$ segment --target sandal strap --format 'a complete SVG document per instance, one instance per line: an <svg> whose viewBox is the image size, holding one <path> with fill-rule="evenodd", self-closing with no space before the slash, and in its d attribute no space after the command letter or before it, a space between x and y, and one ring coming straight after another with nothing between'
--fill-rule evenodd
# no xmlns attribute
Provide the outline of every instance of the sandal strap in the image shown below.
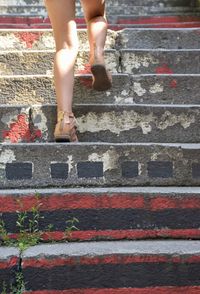
<svg viewBox="0 0 200 294"><path fill-rule="evenodd" d="M63 120L64 120L65 117L70 118L75 118L73 113L72 112L62 111L58 111L57 116L57 122L59 122Z"/></svg>

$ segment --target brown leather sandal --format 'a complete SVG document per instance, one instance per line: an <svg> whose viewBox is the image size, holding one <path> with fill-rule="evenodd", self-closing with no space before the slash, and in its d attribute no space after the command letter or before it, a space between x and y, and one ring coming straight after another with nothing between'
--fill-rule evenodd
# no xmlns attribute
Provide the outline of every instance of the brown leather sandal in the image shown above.
<svg viewBox="0 0 200 294"><path fill-rule="evenodd" d="M93 64L91 67L91 71L93 75L93 83L92 85L94 90L99 91L105 91L111 88L112 86L112 79L111 75L106 69L105 65L103 64Z"/></svg>
<svg viewBox="0 0 200 294"><path fill-rule="evenodd" d="M73 114L65 111L58 111L57 118L57 122L54 133L55 141L58 142L78 142L77 134L76 133L77 127L77 123L75 118Z"/></svg>

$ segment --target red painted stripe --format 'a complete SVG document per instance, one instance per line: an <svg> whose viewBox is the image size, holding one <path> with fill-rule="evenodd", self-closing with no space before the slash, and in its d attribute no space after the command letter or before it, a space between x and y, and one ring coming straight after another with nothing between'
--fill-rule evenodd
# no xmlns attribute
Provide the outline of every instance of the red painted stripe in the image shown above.
<svg viewBox="0 0 200 294"><path fill-rule="evenodd" d="M187 286L185 287L158 287L138 288L128 288L108 289L107 288L101 289L94 288L90 289L78 289L60 290L62 291L54 290L44 290L38 291L24 292L24 294L178 294L182 293L189 294L199 294L200 292L200 286Z"/></svg>
<svg viewBox="0 0 200 294"><path fill-rule="evenodd" d="M2 195L0 198L0 212L14 212L17 210L29 210L39 202L41 204L41 211L50 211L60 209L94 209L119 208L124 209L133 207L136 208L144 208L144 198L141 196L133 196L125 194L119 195L103 195L77 194L70 194L66 195L51 195L47 197L41 197L39 201L33 195L27 196L23 196L19 197L17 202L15 196L6 196Z"/></svg>
<svg viewBox="0 0 200 294"><path fill-rule="evenodd" d="M38 201L34 195L29 195L17 197L16 201L16 196L6 195L0 195L0 213L11 212L15 212L18 210L23 210L30 211L35 205L40 204L40 211L52 211L62 209L62 210L75 209L126 209L130 208L135 209L157 210L172 209L200 209L200 197L175 197L163 196L151 197L147 198L140 195L122 194L115 194L109 195L103 194L99 195L83 194L77 194L55 195L54 194L47 196L42 196Z"/></svg>
<svg viewBox="0 0 200 294"><path fill-rule="evenodd" d="M150 209L152 210L175 209L179 208L180 209L191 209L200 208L200 198L198 197L182 198L178 197L174 198L170 197L156 197L150 199Z"/></svg>
<svg viewBox="0 0 200 294"><path fill-rule="evenodd" d="M198 22L196 23L187 23L189 24L185 23L184 24L180 23L166 24L164 24L158 25L160 24L156 25L149 26L151 29L151 27L154 28L198 28L200 27L200 23Z"/></svg>
<svg viewBox="0 0 200 294"><path fill-rule="evenodd" d="M83 241L87 241L97 239L106 240L110 239L111 240L121 240L125 239L132 240L136 239L159 238L174 238L178 239L182 238L189 239L200 239L200 229L181 229L178 230L162 229L159 230L107 230L97 231L93 230L87 231L75 231L71 233L71 235L68 239L71 241L77 241L75 240ZM51 240L58 241L66 240L66 236L63 232L57 231L55 232L43 232L41 238L45 241ZM10 234L10 238L17 238L17 234Z"/></svg>
<svg viewBox="0 0 200 294"><path fill-rule="evenodd" d="M12 257L9 259L4 261L0 261L0 269L12 268L13 267L17 265L18 263L18 257Z"/></svg>
<svg viewBox="0 0 200 294"><path fill-rule="evenodd" d="M109 256L89 257L79 257L81 256L73 257L69 257L63 258L65 257L59 258L61 257L53 258L37 258L39 257L31 258L24 258L22 264L23 268L31 267L38 268L51 268L60 266L71 265L69 266L76 265L88 265L111 264L120 264L143 263L184 263L200 263L200 255L194 255L190 257L182 256L178 256L174 257L166 254L167 255L151 255L147 254L139 255L120 255L114 254Z"/></svg>
<svg viewBox="0 0 200 294"><path fill-rule="evenodd" d="M0 18L0 24L25 24L29 25L34 24L41 24L45 23L50 24L50 19L48 18L36 17L13 17L5 16ZM85 24L85 22L84 18L76 18L75 20L77 24Z"/></svg>
<svg viewBox="0 0 200 294"><path fill-rule="evenodd" d="M127 24L121 25L110 25L107 27L111 30L117 31L120 30L130 28L176 28L180 28L178 29L185 28L200 28L200 22L191 23L187 22L189 23L178 23L162 24L158 24L130 25L125 25ZM48 24L43 23L45 24L33 24L29 25L25 24L16 24L18 25L12 24L0 24L0 28L3 29L51 29L51 25L47 23ZM77 28L80 29L86 29L86 25L81 24L77 24Z"/></svg>
<svg viewBox="0 0 200 294"><path fill-rule="evenodd" d="M117 23L120 24L145 24L166 23L174 23L189 22L193 22L200 21L200 17L190 16L172 16L162 17L158 17L154 16L156 17L142 18L135 19L129 18L122 18L118 19Z"/></svg>

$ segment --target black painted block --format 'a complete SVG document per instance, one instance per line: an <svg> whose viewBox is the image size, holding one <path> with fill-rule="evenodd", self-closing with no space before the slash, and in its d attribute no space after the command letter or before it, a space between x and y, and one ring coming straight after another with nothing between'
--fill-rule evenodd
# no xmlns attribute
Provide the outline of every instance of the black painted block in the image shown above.
<svg viewBox="0 0 200 294"><path fill-rule="evenodd" d="M121 166L122 172L122 177L127 178L133 178L138 176L138 162L136 161L125 161L127 162L123 162Z"/></svg>
<svg viewBox="0 0 200 294"><path fill-rule="evenodd" d="M51 163L51 175L52 179L67 179L68 175L68 164L66 163Z"/></svg>
<svg viewBox="0 0 200 294"><path fill-rule="evenodd" d="M79 162L77 165L78 177L81 178L96 178L103 177L103 162Z"/></svg>
<svg viewBox="0 0 200 294"><path fill-rule="evenodd" d="M148 173L149 177L154 178L169 178L173 177L173 164L172 162L162 161L152 161L148 162Z"/></svg>
<svg viewBox="0 0 200 294"><path fill-rule="evenodd" d="M200 164L198 163L194 163L192 166L192 174L193 178L200 178Z"/></svg>
<svg viewBox="0 0 200 294"><path fill-rule="evenodd" d="M9 180L21 180L32 179L32 165L34 165L30 162L16 162L12 163L7 163L6 166L6 178Z"/></svg>

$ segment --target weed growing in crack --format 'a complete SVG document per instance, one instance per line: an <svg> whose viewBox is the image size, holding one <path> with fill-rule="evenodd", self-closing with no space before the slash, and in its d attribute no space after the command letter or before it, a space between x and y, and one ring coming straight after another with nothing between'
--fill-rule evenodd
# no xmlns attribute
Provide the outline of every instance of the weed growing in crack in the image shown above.
<svg viewBox="0 0 200 294"><path fill-rule="evenodd" d="M20 251L20 253L21 253L29 247L38 244L41 239L41 232L39 229L39 220L43 218L40 214L40 207L42 204L40 203L38 195L36 195L36 205L32 207L30 212L24 210L22 202L18 199L17 201L21 209L16 211L17 215L16 227L18 228L19 232L15 238L10 234L8 233L6 229L5 223L2 218L1 220L0 218L0 238L3 245L8 246L13 246L17 247Z"/></svg>
<svg viewBox="0 0 200 294"><path fill-rule="evenodd" d="M66 239L71 238L72 231L77 230L79 229L76 227L76 223L80 222L79 221L77 218L73 217L71 220L66 221L65 236Z"/></svg>
<svg viewBox="0 0 200 294"><path fill-rule="evenodd" d="M49 223L44 231L39 230L39 225L44 217L45 216L41 216L41 209L42 203L39 194L36 194L35 199L36 199L36 203L29 211L25 210L23 204L21 200L16 200L19 206L19 210L15 211L17 215L16 226L19 229L17 234L9 234L6 228L6 225L1 215L0 218L0 239L1 245L6 246L13 246L18 248L21 254L25 250L30 247L38 244L43 241L43 233L47 236L48 241L54 242L53 235L51 234L54 230L54 225ZM76 224L79 222L77 218L73 217L72 219L66 221L66 226L63 235L63 239L70 242L71 235L73 231L78 230Z"/></svg>
<svg viewBox="0 0 200 294"><path fill-rule="evenodd" d="M41 209L42 203L38 193L35 194L36 203L29 211L25 210L23 204L21 200L17 200L20 209L16 211L17 216L16 225L18 229L18 233L14 235L9 233L6 228L6 225L3 219L3 215L0 215L0 241L1 245L10 247L11 246L17 247L20 252L20 262L15 277L15 282L8 285L3 281L0 286L1 290L1 294L20 294L24 293L25 289L25 285L21 265L21 260L23 252L30 247L38 244L43 241L43 234L45 233L48 237L48 241L54 242L52 235L50 233L55 230L53 224L48 224L46 230L42 232L39 228L40 221L45 218L41 214ZM79 222L77 218L73 217L72 219L66 221L66 225L65 230L63 236L64 240L69 241L71 237L72 231L77 230L76 224Z"/></svg>

